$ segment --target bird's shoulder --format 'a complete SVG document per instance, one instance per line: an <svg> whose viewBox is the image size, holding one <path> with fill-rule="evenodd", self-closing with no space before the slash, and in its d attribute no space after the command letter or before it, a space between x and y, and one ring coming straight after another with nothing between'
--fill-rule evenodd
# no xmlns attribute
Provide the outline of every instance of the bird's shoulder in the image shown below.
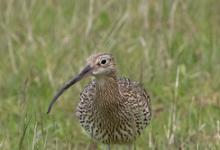
<svg viewBox="0 0 220 150"><path fill-rule="evenodd" d="M143 86L143 85L136 81L133 81L129 79L124 77L120 77L119 79L118 77L118 82L120 91L123 96L131 99L141 99L139 98L145 99L149 99L150 97L150 96Z"/></svg>
<svg viewBox="0 0 220 150"><path fill-rule="evenodd" d="M96 89L96 80L91 80L83 89L81 93L80 94L80 99L84 101L89 101L93 100L94 95L95 97Z"/></svg>

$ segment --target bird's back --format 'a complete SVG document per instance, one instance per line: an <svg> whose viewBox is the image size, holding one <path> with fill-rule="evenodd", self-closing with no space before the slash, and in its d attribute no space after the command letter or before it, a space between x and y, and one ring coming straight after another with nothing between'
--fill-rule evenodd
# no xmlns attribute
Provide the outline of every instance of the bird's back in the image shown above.
<svg viewBox="0 0 220 150"><path fill-rule="evenodd" d="M97 90L96 86L98 85L96 80L91 81L83 90L80 95L80 101L76 111L76 115L79 120L81 125L89 134L92 138L100 142L108 144L118 144L129 143L133 142L136 138L141 132L148 124L151 118L151 111L150 98L142 86L137 82L131 81L125 78L118 78L117 81L120 93L122 97L119 101L115 106L118 109L105 111L105 113L95 105L96 96Z"/></svg>

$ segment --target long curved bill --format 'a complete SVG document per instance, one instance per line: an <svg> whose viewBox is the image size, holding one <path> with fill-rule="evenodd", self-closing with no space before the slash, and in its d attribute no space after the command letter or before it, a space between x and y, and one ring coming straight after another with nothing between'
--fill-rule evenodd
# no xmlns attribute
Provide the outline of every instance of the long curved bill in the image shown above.
<svg viewBox="0 0 220 150"><path fill-rule="evenodd" d="M85 75L89 74L89 72L90 72L92 68L88 65L77 75L77 76L69 81L59 90L58 91L54 97L53 97L52 101L51 101L49 106L48 109L47 114L49 114L51 110L53 105L57 100L64 92L65 91L70 87L76 83L77 82L81 80Z"/></svg>

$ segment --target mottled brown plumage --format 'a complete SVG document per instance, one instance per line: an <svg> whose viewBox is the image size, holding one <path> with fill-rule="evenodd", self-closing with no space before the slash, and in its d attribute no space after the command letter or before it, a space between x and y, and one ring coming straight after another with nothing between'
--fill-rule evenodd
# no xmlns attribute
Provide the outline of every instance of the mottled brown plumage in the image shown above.
<svg viewBox="0 0 220 150"><path fill-rule="evenodd" d="M80 101L77 107L76 111L76 115L81 125L90 136L95 140L102 143L109 144L123 144L132 143L136 138L143 130L149 123L151 118L151 109L150 98L142 86L137 82L131 81L125 78L118 78L116 74L116 69L115 62L113 58L110 54L100 53L101 54L92 55L87 61L87 67L75 78L67 83L58 93L54 98L48 110L48 114L53 104L56 100L65 90L85 76L90 75L95 77L83 90L80 95Z"/></svg>

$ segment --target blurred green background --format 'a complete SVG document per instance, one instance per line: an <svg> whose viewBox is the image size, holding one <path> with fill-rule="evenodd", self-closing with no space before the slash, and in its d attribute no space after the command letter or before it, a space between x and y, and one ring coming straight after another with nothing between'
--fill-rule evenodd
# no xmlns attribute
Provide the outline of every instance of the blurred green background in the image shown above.
<svg viewBox="0 0 220 150"><path fill-rule="evenodd" d="M220 0L214 0L95 0L0 0L0 150L11 150L20 149L24 150L63 149L91 149L96 145L100 149L107 148L101 144L91 144L90 138L84 134L74 114L75 108L79 100L79 93L90 79L85 80L79 83L66 92L55 105L50 115L46 115L46 110L53 95L60 86L78 72L85 65L87 56L99 51L112 53L117 60L118 74L141 82L150 93L152 98L153 118L151 123L146 129L140 138L135 143L137 150L152 149L220 149L220 14ZM119 149L125 149L121 145Z"/></svg>

